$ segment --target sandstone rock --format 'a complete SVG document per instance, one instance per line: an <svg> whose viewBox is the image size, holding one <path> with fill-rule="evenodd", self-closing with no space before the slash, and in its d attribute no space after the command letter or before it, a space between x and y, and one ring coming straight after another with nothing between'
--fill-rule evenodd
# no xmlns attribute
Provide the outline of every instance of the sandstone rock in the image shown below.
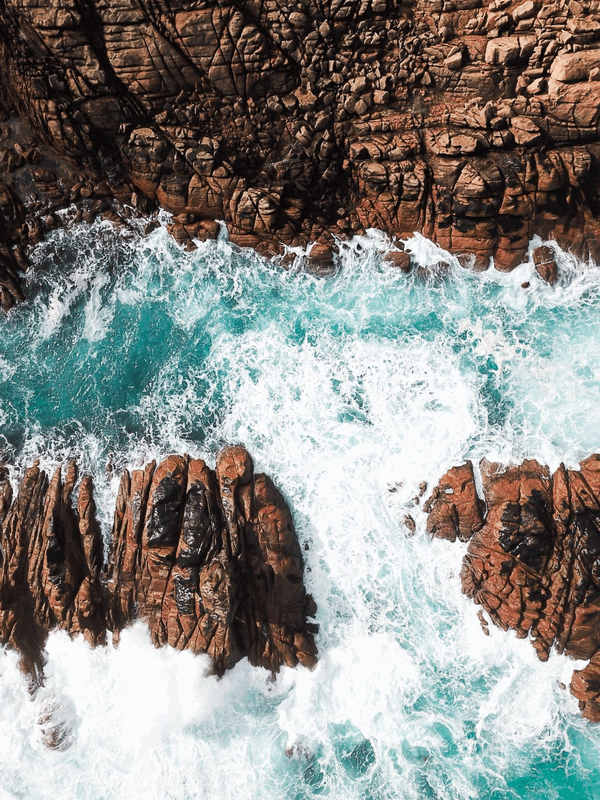
<svg viewBox="0 0 600 800"><path fill-rule="evenodd" d="M534 121L526 117L516 116L510 122L510 129L513 135L516 144L526 146L532 146L542 141L543 135L538 126Z"/></svg>
<svg viewBox="0 0 600 800"><path fill-rule="evenodd" d="M462 67L463 63L463 55L462 51L457 51L454 55L450 56L444 60L444 63L447 68L451 70L458 70Z"/></svg>
<svg viewBox="0 0 600 800"><path fill-rule="evenodd" d="M555 80L563 82L568 82L587 81L591 70L600 68L600 50L588 50L561 54L554 60L550 72L550 77Z"/></svg>
<svg viewBox="0 0 600 800"><path fill-rule="evenodd" d="M506 67L515 65L520 61L525 59L534 46L534 38L529 36L512 36L503 38L491 39L487 44L485 52L485 60L488 64Z"/></svg>
<svg viewBox="0 0 600 800"><path fill-rule="evenodd" d="M518 22L518 21L530 18L534 16L539 8L539 3L534 0L526 0L511 11L511 14L514 20Z"/></svg>

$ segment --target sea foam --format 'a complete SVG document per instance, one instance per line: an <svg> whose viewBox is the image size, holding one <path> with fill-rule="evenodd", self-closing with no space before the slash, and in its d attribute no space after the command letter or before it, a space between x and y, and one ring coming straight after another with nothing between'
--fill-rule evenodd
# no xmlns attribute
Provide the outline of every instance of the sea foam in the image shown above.
<svg viewBox="0 0 600 800"><path fill-rule="evenodd" d="M464 545L428 540L419 486L432 486L452 464L488 457L508 462L534 456L554 468L563 460L571 467L600 447L599 270L557 251L562 273L555 287L542 283L530 260L512 273L472 273L420 236L408 245L421 268L406 276L384 262L391 243L375 230L342 245L336 274L324 280L304 270L301 253L290 271L219 239L186 254L160 228L146 239L122 239L106 222L55 234L37 248L28 288L30 300L1 320L0 385L4 456L14 464L13 479L38 456L46 470L73 455L94 478L103 528L108 535L120 471L176 451L213 460L222 442L242 442L281 488L291 506L305 559L305 581L318 603L320 661L315 671L284 669L276 679L243 661L220 680L207 675L207 659L152 647L143 625L124 632L119 647L91 648L58 632L49 636L45 684L31 699L11 651L0 655L0 798L312 798L434 798L593 797L599 777L600 732L580 718L575 701L564 688L576 663L554 654L542 664L529 644L494 628L485 637L473 606L460 592L459 574ZM58 752L45 749L39 719L48 707L60 707L70 746ZM414 537L403 523L409 513L417 524Z"/></svg>

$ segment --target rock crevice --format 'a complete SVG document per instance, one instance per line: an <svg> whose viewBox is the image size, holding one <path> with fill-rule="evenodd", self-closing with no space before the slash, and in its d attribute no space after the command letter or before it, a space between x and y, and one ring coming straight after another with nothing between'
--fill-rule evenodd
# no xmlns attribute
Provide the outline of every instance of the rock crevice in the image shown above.
<svg viewBox="0 0 600 800"><path fill-rule="evenodd" d="M232 241L271 254L285 246L316 242L311 255L316 266L330 261L335 237L344 238L374 226L402 239L419 230L475 268L485 268L493 256L498 269L510 270L523 260L532 235L551 236L579 257L599 259L600 71L600 7L596 0L543 3L506 0L352 0L321 3L314 0L227 0L218 4L177 0L148 3L124 0L48 3L37 0L3 0L0 4L0 233L2 304L7 307L22 295L19 273L26 264L25 248L60 223L55 211L76 202L80 219L116 214L109 204L113 198L145 215L160 206L174 215L171 231L182 244L217 235L217 220L226 220Z"/></svg>

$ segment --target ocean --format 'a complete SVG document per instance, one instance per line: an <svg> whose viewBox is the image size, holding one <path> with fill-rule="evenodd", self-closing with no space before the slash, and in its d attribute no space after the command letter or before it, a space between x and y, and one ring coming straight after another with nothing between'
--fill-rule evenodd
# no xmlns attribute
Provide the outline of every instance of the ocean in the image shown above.
<svg viewBox="0 0 600 800"><path fill-rule="evenodd" d="M492 626L485 636L472 603L461 594L459 575L465 544L429 540L421 504L449 466L485 457L507 463L533 457L555 469L562 460L570 467L600 448L600 270L558 251L561 277L555 286L544 284L528 262L510 274L470 272L419 235L408 244L419 267L407 276L384 261L391 242L376 230L343 245L333 276L318 277L307 272L301 251L290 269L230 245L224 230L218 242L202 243L192 254L180 249L161 227L146 238L101 222L54 233L36 249L27 283L28 301L0 319L0 457L13 465L12 480L37 458L48 469L72 455L94 480L102 527L108 536L121 471L173 453L188 453L212 463L222 443L244 443L259 470L269 473L290 504L305 560L305 584L317 601L319 663L315 670L285 669L276 677L243 661L221 679L207 675L208 658L153 647L143 624L124 631L119 645L95 649L58 631L49 635L45 683L32 698L12 651L0 651L0 799L60 800L305 800L315 797L349 800L600 798L600 727L583 720L567 687L576 663L554 653L542 664L529 643ZM68 748L48 751L38 719L50 707L70 731ZM414 536L404 520L414 518Z"/></svg>

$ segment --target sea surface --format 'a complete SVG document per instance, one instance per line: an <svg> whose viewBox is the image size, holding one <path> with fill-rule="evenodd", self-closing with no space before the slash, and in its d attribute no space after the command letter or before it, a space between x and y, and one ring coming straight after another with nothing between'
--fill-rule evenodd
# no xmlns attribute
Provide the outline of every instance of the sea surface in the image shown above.
<svg viewBox="0 0 600 800"><path fill-rule="evenodd" d="M0 456L15 465L13 479L38 457L47 469L71 455L94 477L103 526L108 535L120 471L175 452L213 459L223 442L243 442L258 469L270 473L290 504L305 557L305 582L318 604L320 659L315 671L284 669L276 679L243 661L221 679L207 676L207 658L152 647L142 624L124 632L119 647L92 648L59 632L49 636L45 685L31 698L13 652L0 651L0 800L229 800L348 800L600 798L600 727L585 722L566 686L577 663L555 654L540 663L530 643L490 626L490 637L482 632L475 606L460 593L459 573L465 545L429 540L418 495L423 480L432 488L449 466L486 457L508 462L534 456L554 469L562 460L570 467L600 448L600 270L559 253L562 277L554 288L540 281L529 262L510 274L473 274L420 236L410 243L421 268L406 276L383 261L391 242L375 231L344 246L334 275L324 278L307 273L301 252L291 270L230 245L225 234L190 254L180 249L161 227L147 238L117 232L106 222L54 234L37 249L27 283L29 301L0 318ZM50 706L68 727L70 746L60 752L45 749L38 718ZM407 513L415 519L415 535L403 523Z"/></svg>

